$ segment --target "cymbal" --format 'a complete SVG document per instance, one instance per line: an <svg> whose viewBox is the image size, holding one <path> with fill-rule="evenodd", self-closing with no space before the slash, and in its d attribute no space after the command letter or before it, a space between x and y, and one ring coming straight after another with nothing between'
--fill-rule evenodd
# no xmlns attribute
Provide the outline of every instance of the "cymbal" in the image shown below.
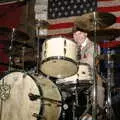
<svg viewBox="0 0 120 120"><path fill-rule="evenodd" d="M118 54L111 54L110 56L110 60L120 60L120 55ZM100 60L108 60L108 55L107 54L103 54L96 57Z"/></svg>
<svg viewBox="0 0 120 120"><path fill-rule="evenodd" d="M23 32L13 28L12 30L12 28L4 27L0 27L0 35L7 37L9 37L9 39L12 39L12 34L15 41L25 41L30 39L28 35L27 34Z"/></svg>
<svg viewBox="0 0 120 120"><path fill-rule="evenodd" d="M13 41L12 42L13 48L23 48L21 47L29 48L33 48L31 45L25 42ZM0 44L2 44L6 46L6 50L9 49L10 45L11 45L11 41L9 40L0 40Z"/></svg>
<svg viewBox="0 0 120 120"><path fill-rule="evenodd" d="M22 57L22 56L24 52L25 57L26 56L29 54L31 54L31 58L34 53L34 49L32 48L25 48L21 49L23 48L17 49L19 48L14 48L10 51L8 51L8 55L10 56L10 55L14 57L17 56ZM23 50L24 50L24 51L23 52Z"/></svg>
<svg viewBox="0 0 120 120"><path fill-rule="evenodd" d="M109 13L106 13L102 12L104 13L100 12L93 12L89 13L82 15L76 19L75 23L77 28L89 31L93 31L95 28L96 27L97 30L99 30L107 27L115 23L116 21L116 17L113 15ZM95 22L96 22L96 26L95 26Z"/></svg>
<svg viewBox="0 0 120 120"><path fill-rule="evenodd" d="M98 30L97 29L96 34L95 38L96 36L96 42L102 42L106 40L111 41L120 36L120 29L100 29L102 30ZM94 33L96 32L92 31L89 31L88 34L88 39L89 37L91 41L94 41Z"/></svg>

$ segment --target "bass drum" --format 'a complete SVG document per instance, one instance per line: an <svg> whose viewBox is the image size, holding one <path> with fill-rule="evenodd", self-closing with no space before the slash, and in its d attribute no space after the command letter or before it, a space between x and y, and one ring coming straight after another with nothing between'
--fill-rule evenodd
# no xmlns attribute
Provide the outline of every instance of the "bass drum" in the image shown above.
<svg viewBox="0 0 120 120"><path fill-rule="evenodd" d="M61 112L61 95L58 89L54 83L48 79L44 78L46 77L40 76L30 75L27 73L17 71L9 73L3 77L0 81L0 103L1 101L0 107L1 115L0 113L1 120L41 120L39 119L48 120L58 120Z"/></svg>

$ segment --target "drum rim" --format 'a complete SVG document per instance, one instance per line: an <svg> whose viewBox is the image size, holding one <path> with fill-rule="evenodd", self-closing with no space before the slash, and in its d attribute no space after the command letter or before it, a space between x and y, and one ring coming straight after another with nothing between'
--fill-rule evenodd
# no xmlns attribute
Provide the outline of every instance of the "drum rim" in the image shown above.
<svg viewBox="0 0 120 120"><path fill-rule="evenodd" d="M42 97L43 96L43 92L40 86L39 87L36 81L35 77L31 76L33 75L29 73L21 70L12 70L14 71L9 71L4 74L0 80L4 79L4 77L12 73L18 72L27 74L30 78L31 77L34 82L35 82L36 86L37 88L38 86L39 93ZM42 115L43 115L45 107L44 106L44 102L41 98L41 104L39 113L37 114Z"/></svg>
<svg viewBox="0 0 120 120"><path fill-rule="evenodd" d="M48 57L46 58L42 61L41 62L42 65L43 63L53 59L56 60L54 59L59 60L65 60L69 61L73 63L77 66L78 64L77 63L79 62L75 62L75 60L73 60L67 57L61 56L51 56L53 57ZM76 60L76 61L77 61L78 60Z"/></svg>
<svg viewBox="0 0 120 120"><path fill-rule="evenodd" d="M51 40L57 38L63 38L67 40L69 40L73 42L77 45L77 42L70 38L65 37L61 36L56 36L58 37L53 37L45 40L43 43L48 42L46 41Z"/></svg>

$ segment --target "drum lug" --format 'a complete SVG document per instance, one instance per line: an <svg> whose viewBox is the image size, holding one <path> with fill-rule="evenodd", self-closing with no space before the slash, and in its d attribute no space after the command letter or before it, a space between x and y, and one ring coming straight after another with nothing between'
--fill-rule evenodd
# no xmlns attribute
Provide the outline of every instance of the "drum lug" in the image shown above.
<svg viewBox="0 0 120 120"><path fill-rule="evenodd" d="M46 120L46 117L43 116L36 113L32 113L34 114L32 116L36 118L42 120L40 119Z"/></svg>
<svg viewBox="0 0 120 120"><path fill-rule="evenodd" d="M28 95L30 100L33 101L34 101L41 98L40 97L39 95L34 95L36 94L29 93Z"/></svg>

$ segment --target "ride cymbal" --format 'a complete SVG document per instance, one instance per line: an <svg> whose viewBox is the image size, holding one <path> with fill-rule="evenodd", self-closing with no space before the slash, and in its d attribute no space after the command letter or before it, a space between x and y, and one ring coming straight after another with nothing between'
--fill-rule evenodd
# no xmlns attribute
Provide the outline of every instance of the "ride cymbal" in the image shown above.
<svg viewBox="0 0 120 120"><path fill-rule="evenodd" d="M120 29L100 29L102 30L97 30L96 32L96 36L94 36L95 31L94 33L94 31L89 31L88 34L88 39L89 37L91 41L94 41L96 37L96 42L104 42L106 40L110 41L115 40L115 38L119 37L120 35Z"/></svg>
<svg viewBox="0 0 120 120"><path fill-rule="evenodd" d="M82 15L76 19L75 24L77 28L82 29L87 31L91 31L95 30L95 28L98 30L105 28L115 23L116 21L116 17L113 15L109 13L106 13L102 12L104 13L100 12L93 12L89 13ZM95 24L96 21L96 26Z"/></svg>
<svg viewBox="0 0 120 120"><path fill-rule="evenodd" d="M116 59L120 60L120 55L118 54L111 54L110 56L110 60L118 60ZM103 54L96 57L100 60L108 60L108 55L107 54Z"/></svg>
<svg viewBox="0 0 120 120"><path fill-rule="evenodd" d="M12 39L16 41L26 41L30 39L28 35L25 33L14 28L10 29L12 28L4 27L0 27L0 35L7 37L10 39Z"/></svg>

